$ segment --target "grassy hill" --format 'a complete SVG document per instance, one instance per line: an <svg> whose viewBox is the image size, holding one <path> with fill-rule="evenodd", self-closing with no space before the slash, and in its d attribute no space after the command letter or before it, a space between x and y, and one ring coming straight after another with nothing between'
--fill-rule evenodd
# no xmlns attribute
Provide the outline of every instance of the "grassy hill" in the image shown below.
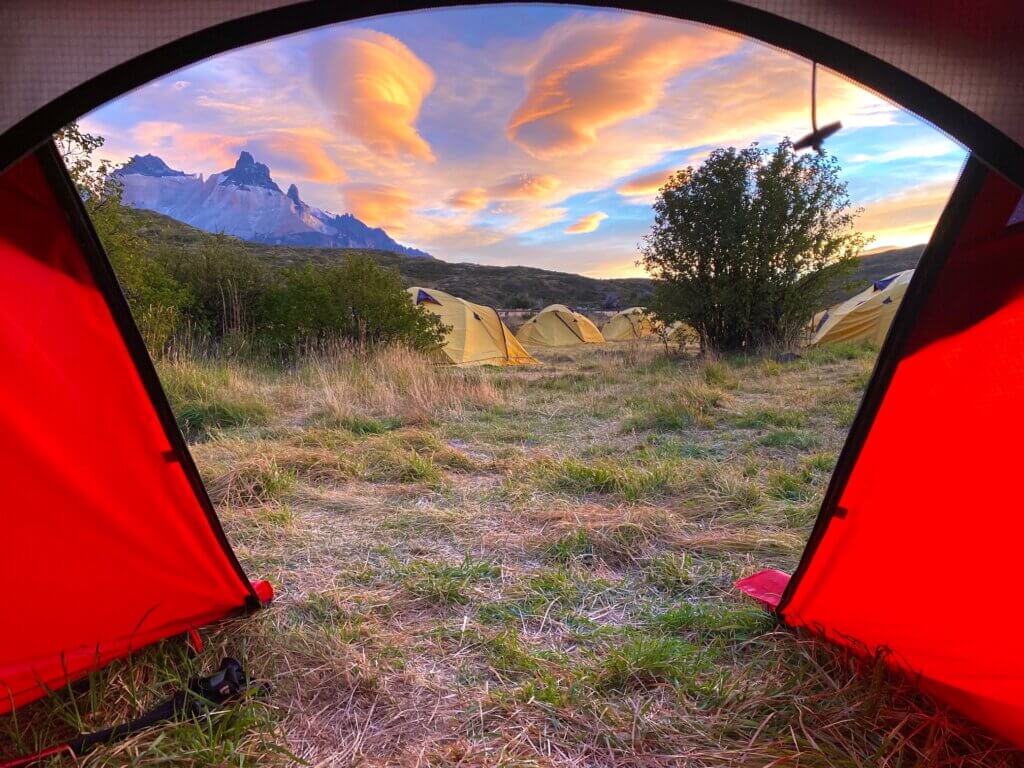
<svg viewBox="0 0 1024 768"><path fill-rule="evenodd" d="M521 266L503 267L412 258L384 251L362 251L382 265L397 268L407 284L441 289L472 301L501 308L538 308L555 302L592 309L644 305L651 292L651 281L646 279L597 279L574 274ZM872 281L901 270L915 268L924 248L924 244L863 256L855 273L835 286L829 295L828 306L858 293ZM244 242L243 246L253 255L275 266L287 266L307 263L330 264L357 250L278 246ZM132 215L137 218L140 234L154 242L195 248L205 233L168 217L150 211L133 211Z"/></svg>
<svg viewBox="0 0 1024 768"><path fill-rule="evenodd" d="M367 254L380 264L398 269L406 284L440 289L478 303L504 308L539 308L552 303L565 303L576 307L599 308L606 306L627 307L644 303L651 292L651 282L646 279L597 279L573 274L522 266L504 267L411 258L390 252L349 249L307 248L270 245L244 242L243 246L252 254L276 266L288 266L308 263L329 265L350 253L359 252ZM147 211L133 211L132 215L138 219L139 233L152 242L195 248L203 235L201 231L163 215Z"/></svg>

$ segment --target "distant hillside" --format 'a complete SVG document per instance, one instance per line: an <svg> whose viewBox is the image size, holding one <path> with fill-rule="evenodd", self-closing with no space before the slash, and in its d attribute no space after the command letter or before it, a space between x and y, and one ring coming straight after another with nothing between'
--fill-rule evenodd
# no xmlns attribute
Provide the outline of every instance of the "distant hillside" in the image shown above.
<svg viewBox="0 0 1024 768"><path fill-rule="evenodd" d="M909 269L915 269L925 248L925 243L904 248L888 250L861 257L856 271L831 290L827 304L831 306L853 296L866 288L871 282L894 273Z"/></svg>
<svg viewBox="0 0 1024 768"><path fill-rule="evenodd" d="M651 282L646 279L596 279L574 274L521 266L507 267L489 266L410 257L378 250L297 247L282 245L269 245L239 241L249 253L275 266L284 266L308 263L330 264L350 253L366 253L381 265L397 268L406 284L437 288L474 302L502 308L540 308L553 302L591 309L625 307L644 304L651 293ZM205 233L171 218L151 211L135 210L130 213L138 220L139 233L152 242L194 247Z"/></svg>
<svg viewBox="0 0 1024 768"><path fill-rule="evenodd" d="M272 265L283 266L307 263L330 264L350 253L366 253L382 265L397 268L407 284L441 289L472 301L501 308L538 308L553 303L563 303L588 309L619 308L645 304L651 293L651 281L646 279L596 279L574 274L521 266L505 267L446 262L439 260L408 257L385 251L352 249L312 248L263 244L241 241L242 246L252 254ZM925 247L921 245L889 250L861 257L857 270L829 292L828 307L861 291L873 281L899 271L915 268ZM171 218L151 211L135 210L130 213L137 218L140 234L152 241L192 247L206 234Z"/></svg>

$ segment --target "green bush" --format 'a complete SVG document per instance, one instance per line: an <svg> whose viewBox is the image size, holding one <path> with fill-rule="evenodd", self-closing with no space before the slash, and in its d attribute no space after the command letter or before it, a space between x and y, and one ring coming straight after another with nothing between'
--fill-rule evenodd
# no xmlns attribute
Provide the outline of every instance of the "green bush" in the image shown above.
<svg viewBox="0 0 1024 768"><path fill-rule="evenodd" d="M273 271L265 264L247 253L239 240L222 235L204 235L195 248L164 246L153 248L151 258L163 271L188 290L191 300L187 315L191 332L199 332L215 341L234 335L250 335L262 326L258 305L273 282Z"/></svg>
<svg viewBox="0 0 1024 768"><path fill-rule="evenodd" d="M293 352L317 342L339 339L351 341L361 347L400 342L424 352L436 348L443 340L444 327L437 317L416 306L409 300L398 272L379 266L366 255L348 256L341 265L324 267L307 266L282 269L264 297L261 308L263 333L271 344L284 351Z"/></svg>
<svg viewBox="0 0 1024 768"><path fill-rule="evenodd" d="M352 256L335 266L306 266L274 269L247 253L239 241L220 235L206 235L193 247L152 246L134 231L134 221L116 198L89 205L95 223L135 317L152 354L159 356L179 330L215 344L230 342L232 347L289 356L328 341L348 341L362 348L399 342L424 352L437 347L443 340L444 328L439 319L410 303L398 272L384 268L365 255Z"/></svg>
<svg viewBox="0 0 1024 768"><path fill-rule="evenodd" d="M161 353L191 311L194 300L190 290L150 256L148 243L135 232L126 208L121 204L119 190L113 190L108 198L93 197L86 200L86 206L96 230L103 244L137 324L150 350L157 355Z"/></svg>
<svg viewBox="0 0 1024 768"><path fill-rule="evenodd" d="M56 132L54 139L105 249L147 346L157 354L161 353L183 320L192 298L186 287L176 280L150 258L148 245L132 225L128 211L121 203L121 185L113 174L114 166L109 160L94 157L94 153L104 145L105 138L82 131L75 121Z"/></svg>

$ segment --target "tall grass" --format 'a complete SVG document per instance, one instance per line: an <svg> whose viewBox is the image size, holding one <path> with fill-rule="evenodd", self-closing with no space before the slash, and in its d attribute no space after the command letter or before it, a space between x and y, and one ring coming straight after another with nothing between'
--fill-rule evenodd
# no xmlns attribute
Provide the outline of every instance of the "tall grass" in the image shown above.
<svg viewBox="0 0 1024 768"><path fill-rule="evenodd" d="M51 743L68 730L88 730L132 717L229 653L274 687L268 695L240 701L208 722L177 722L93 752L82 765L359 765L732 766L949 766L1006 768L1017 763L876 666L863 675L839 652L785 632L733 590L734 579L766 564L790 570L797 563L843 438L834 409L855 402L869 361L853 348L823 360L685 359L648 344L543 352L545 369L454 369L398 347L362 351L335 345L286 363L193 347L158 362L168 393L197 444L192 449L228 535L248 573L272 579L279 593L273 609L205 631L207 652L195 661L177 639L143 651L0 722L0 757Z"/></svg>
<svg viewBox="0 0 1024 768"><path fill-rule="evenodd" d="M714 426L713 412L725 402L726 397L721 391L712 386L697 382L689 381L666 391L657 391L635 400L632 405L633 414L623 422L623 429L627 431L659 430L664 431L683 430L693 427L709 428Z"/></svg>
<svg viewBox="0 0 1024 768"><path fill-rule="evenodd" d="M368 354L343 345L336 345L310 355L301 363L299 381L303 396L307 397L312 420L338 426L365 425L368 419L384 419L403 424L428 424L443 416L457 414L467 407L486 407L500 402L500 394L485 371L478 369L461 369L438 365L428 356L399 346L387 347Z"/></svg>
<svg viewBox="0 0 1024 768"><path fill-rule="evenodd" d="M190 439L200 439L215 430L247 426L262 426L269 422L273 410L259 371L231 361L186 357L167 357L158 363L158 371L164 388L182 430Z"/></svg>
<svg viewBox="0 0 1024 768"><path fill-rule="evenodd" d="M401 346L363 350L344 344L331 344L314 351L291 365L250 356L222 356L201 346L183 347L157 361L158 372L182 430L191 441L202 440L219 431L268 426L285 417L295 426L342 428L359 435L381 434L405 425L425 425L462 412L467 408L487 407L500 403L502 393L487 371L438 365L429 356Z"/></svg>

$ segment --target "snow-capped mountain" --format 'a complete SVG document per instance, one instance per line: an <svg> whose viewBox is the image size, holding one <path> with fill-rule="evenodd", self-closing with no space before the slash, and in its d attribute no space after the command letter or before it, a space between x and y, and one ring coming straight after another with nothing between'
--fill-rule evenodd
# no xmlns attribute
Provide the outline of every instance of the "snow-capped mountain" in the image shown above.
<svg viewBox="0 0 1024 768"><path fill-rule="evenodd" d="M378 249L421 258L432 258L428 253L396 243L382 228L371 228L350 214L334 214L311 206L301 200L297 187L293 183L286 193L273 181L268 166L254 160L250 153L242 150L234 167L207 177L172 169L160 158L153 155L135 156L115 174L123 187L123 201L130 206L156 211L205 231L228 234L246 240L268 244L304 246Z"/></svg>

